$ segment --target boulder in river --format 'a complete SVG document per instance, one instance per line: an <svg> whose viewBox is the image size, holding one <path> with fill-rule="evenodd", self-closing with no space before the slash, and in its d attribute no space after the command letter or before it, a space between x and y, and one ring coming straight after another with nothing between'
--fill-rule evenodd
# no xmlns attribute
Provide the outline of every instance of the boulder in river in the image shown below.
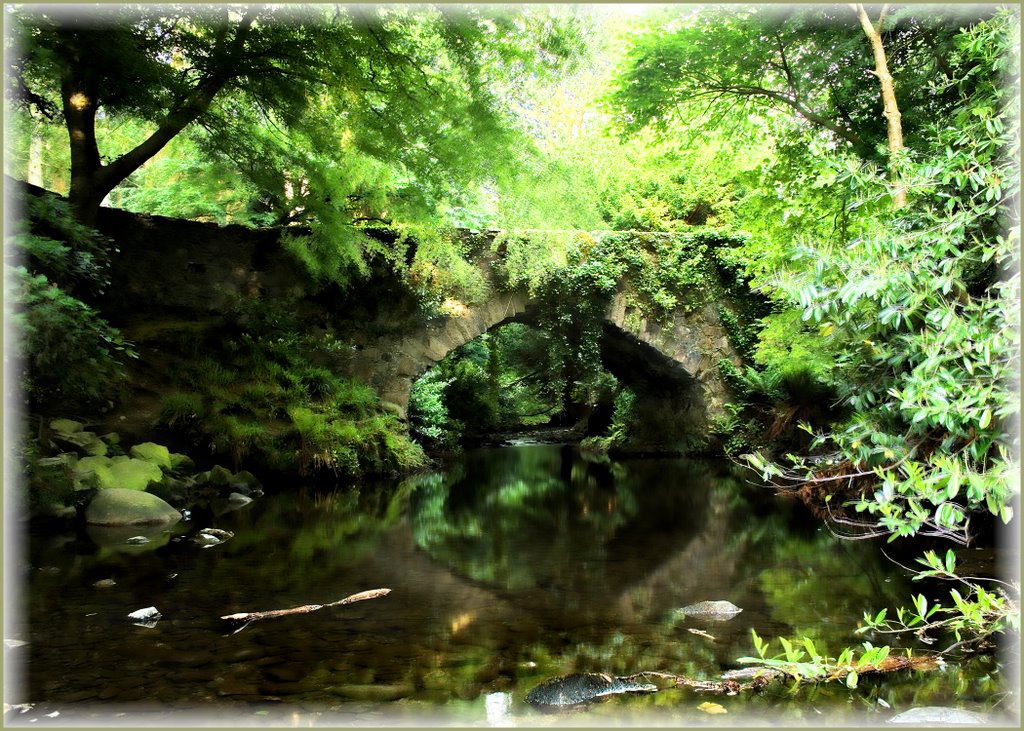
<svg viewBox="0 0 1024 731"><path fill-rule="evenodd" d="M181 519L181 513L159 497L143 491L119 488L107 488L99 491L87 507L85 513L86 523L94 525L115 526L140 525L172 525Z"/></svg>
<svg viewBox="0 0 1024 731"><path fill-rule="evenodd" d="M743 610L729 601L717 600L698 602L674 611L677 615L715 621L727 621Z"/></svg>
<svg viewBox="0 0 1024 731"><path fill-rule="evenodd" d="M626 693L640 693L655 692L658 686L648 683L639 683L629 679L610 676L603 673L576 673L549 679L534 687L527 695L525 700L532 705L543 708L566 708L581 705L611 695Z"/></svg>

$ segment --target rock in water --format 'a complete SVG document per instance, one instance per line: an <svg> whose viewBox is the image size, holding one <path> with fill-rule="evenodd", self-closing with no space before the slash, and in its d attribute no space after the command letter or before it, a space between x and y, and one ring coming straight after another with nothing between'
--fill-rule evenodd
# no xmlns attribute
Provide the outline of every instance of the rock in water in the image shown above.
<svg viewBox="0 0 1024 731"><path fill-rule="evenodd" d="M887 721L891 724L939 725L978 725L987 724L989 720L986 716L970 711L953 708L939 707L922 707L911 709L896 715Z"/></svg>
<svg viewBox="0 0 1024 731"><path fill-rule="evenodd" d="M134 611L129 614L127 618L131 619L133 624L148 628L153 628L162 616L155 606L151 606Z"/></svg>
<svg viewBox="0 0 1024 731"><path fill-rule="evenodd" d="M192 540L203 548L207 548L222 544L234 536L234 532L213 528L205 528L200 531Z"/></svg>
<svg viewBox="0 0 1024 731"><path fill-rule="evenodd" d="M528 693L525 700L533 706L552 708L564 708L583 704L610 695L639 692L656 692L657 686L647 683L638 683L627 679L614 677L601 673L577 673L546 680L535 687Z"/></svg>
<svg viewBox="0 0 1024 731"><path fill-rule="evenodd" d="M682 616L717 621L724 621L730 619L743 610L730 602L721 600L714 600L712 601L702 601L676 610L677 614Z"/></svg>
<svg viewBox="0 0 1024 731"><path fill-rule="evenodd" d="M85 517L87 524L105 526L132 526L149 524L154 525L160 524L167 525L178 522L181 518L181 514L169 504L154 495L137 490L115 488L101 489L86 509Z"/></svg>

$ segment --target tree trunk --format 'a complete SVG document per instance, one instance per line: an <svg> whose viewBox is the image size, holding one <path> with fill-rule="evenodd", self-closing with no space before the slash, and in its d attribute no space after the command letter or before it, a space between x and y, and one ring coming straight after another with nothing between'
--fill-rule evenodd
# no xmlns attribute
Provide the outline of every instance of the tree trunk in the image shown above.
<svg viewBox="0 0 1024 731"><path fill-rule="evenodd" d="M63 75L61 91L65 123L69 138L71 165L69 199L73 214L82 224L94 226L97 212L101 201L108 191L97 192L97 177L102 169L95 132L95 118L97 107L96 85L88 72L81 72L77 69L70 69Z"/></svg>
<svg viewBox="0 0 1024 731"><path fill-rule="evenodd" d="M206 112L216 95L236 72L222 71L199 82L190 95L168 113L155 132L138 145L107 165L101 163L96 136L95 119L99 101L99 88L87 66L78 64L65 71L61 92L71 156L71 178L69 201L73 213L79 222L94 228L101 202L114 188L155 155L190 123ZM222 51L225 59L223 69L236 69L238 59L255 18L255 10L249 9L243 18L229 46Z"/></svg>
<svg viewBox="0 0 1024 731"><path fill-rule="evenodd" d="M888 69L886 53L881 35L883 23L888 10L888 4L883 5L877 23L872 23L863 4L851 5L857 14L862 27L871 44L875 65L875 73L880 82L883 105L883 115L887 120L888 146L890 161L890 172L893 177L893 204L896 209L906 206L906 186L898 169L898 157L903 148L903 140L901 120L901 114L898 107L892 76Z"/></svg>

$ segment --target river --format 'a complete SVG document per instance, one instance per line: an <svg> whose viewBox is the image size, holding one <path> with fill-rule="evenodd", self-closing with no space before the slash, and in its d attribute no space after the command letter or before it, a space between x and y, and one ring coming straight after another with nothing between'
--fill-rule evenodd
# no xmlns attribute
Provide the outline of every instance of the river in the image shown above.
<svg viewBox="0 0 1024 731"><path fill-rule="evenodd" d="M713 680L753 651L751 628L764 639L810 637L819 650L834 656L844 646L886 639L852 634L864 612L905 604L921 587L884 555L881 542L838 540L800 504L740 479L723 465L679 458L593 461L570 445L521 445L470 450L443 470L389 483L328 491L295 484L266 485L268 495L237 510L198 505L174 533L145 545L100 545L86 531L32 534L6 577L23 611L8 613L5 630L6 692L6 725L585 725L881 724L896 713L919 705L956 707L999 715L1018 702L999 655L984 655L926 673L905 672L861 681L855 690L838 683L798 688L780 682L762 692L711 697L687 688L616 697L555 716L525 704L525 694L544 679L574 671L625 675L651 670ZM360 603L239 625L219 618L223 615L325 603L374 588L389 588L390 595ZM682 618L673 610L702 600L728 600L744 610L726 622ZM233 531L233 539L205 549L189 539L201 527ZM162 616L152 627L133 624L127 614L152 605ZM963 549L977 563L991 562L991 551ZM698 706L714 701L729 715L709 715Z"/></svg>

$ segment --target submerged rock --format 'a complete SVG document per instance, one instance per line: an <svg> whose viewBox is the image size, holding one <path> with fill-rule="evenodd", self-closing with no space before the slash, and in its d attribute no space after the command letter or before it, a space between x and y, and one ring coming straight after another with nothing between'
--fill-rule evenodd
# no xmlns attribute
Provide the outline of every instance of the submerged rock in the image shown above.
<svg viewBox="0 0 1024 731"><path fill-rule="evenodd" d="M743 610L730 602L721 600L713 600L700 602L675 610L676 614L686 617L691 617L716 621L724 621L730 619Z"/></svg>
<svg viewBox="0 0 1024 731"><path fill-rule="evenodd" d="M584 704L606 696L624 693L637 693L656 692L657 686L647 683L639 683L623 678L614 677L601 673L577 673L549 679L534 687L527 695L525 700L533 706L552 708L564 708Z"/></svg>
<svg viewBox="0 0 1024 731"><path fill-rule="evenodd" d="M176 524L156 523L154 524L114 525L86 525L86 531L89 537L100 549L100 555L128 554L136 555L153 551L167 544L170 540ZM146 541L132 541L128 539L144 537Z"/></svg>
<svg viewBox="0 0 1024 731"><path fill-rule="evenodd" d="M896 715L887 721L891 724L937 725L979 725L988 723L989 719L985 715L970 711L960 709L943 707L922 707L911 709Z"/></svg>

